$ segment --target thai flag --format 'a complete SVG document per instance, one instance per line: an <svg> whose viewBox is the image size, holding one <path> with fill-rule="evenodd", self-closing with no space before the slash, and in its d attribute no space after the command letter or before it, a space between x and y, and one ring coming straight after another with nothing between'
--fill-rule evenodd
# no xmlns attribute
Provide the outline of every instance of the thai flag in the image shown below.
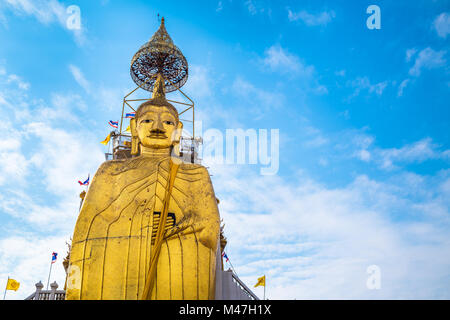
<svg viewBox="0 0 450 320"><path fill-rule="evenodd" d="M222 257L226 259L226 262L230 261L229 260L229 259L225 252L223 252L222 255Z"/></svg>
<svg viewBox="0 0 450 320"><path fill-rule="evenodd" d="M81 185L89 185L89 179L90 179L88 174L88 178L83 182L79 181L77 182Z"/></svg>
<svg viewBox="0 0 450 320"><path fill-rule="evenodd" d="M118 121L113 121L111 120L107 123L110 125L115 128L118 128Z"/></svg>
<svg viewBox="0 0 450 320"><path fill-rule="evenodd" d="M135 116L135 112L130 112L132 113L126 113L125 119L126 118L134 118Z"/></svg>
<svg viewBox="0 0 450 320"><path fill-rule="evenodd" d="M51 262L52 264L56 262L57 258L57 255L59 255L55 252L53 252L52 255L52 261Z"/></svg>

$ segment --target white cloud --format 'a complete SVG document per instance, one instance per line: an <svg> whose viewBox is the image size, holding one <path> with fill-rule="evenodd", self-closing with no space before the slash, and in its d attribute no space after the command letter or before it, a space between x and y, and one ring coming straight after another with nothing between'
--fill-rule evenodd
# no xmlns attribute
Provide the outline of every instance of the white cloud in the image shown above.
<svg viewBox="0 0 450 320"><path fill-rule="evenodd" d="M0 277L0 286L5 287L8 277L12 278L20 282L20 289L16 292L12 291L8 291L6 295L6 300L19 299L24 299L30 295L36 290L35 285L40 280L46 289L51 259L51 255L53 251L58 253L57 261L52 267L52 275L49 283L56 281L59 286L58 290L64 289L65 273L62 262L66 255L67 249L65 242L70 240L70 234L59 236L55 236L37 237L30 234L18 234L0 239Z"/></svg>
<svg viewBox="0 0 450 320"><path fill-rule="evenodd" d="M16 14L29 15L35 16L40 23L48 24L57 21L64 25L65 21L65 9L62 4L55 0L49 0L51 1L43 0L6 0L6 4L10 6Z"/></svg>
<svg viewBox="0 0 450 320"><path fill-rule="evenodd" d="M444 50L440 51L435 51L429 47L427 47L418 53L416 57L414 65L409 69L409 74L413 76L420 76L423 69L433 69L444 66L447 63L444 57L446 53Z"/></svg>
<svg viewBox="0 0 450 320"><path fill-rule="evenodd" d="M95 168L103 161L104 157L101 146L92 135L81 132L67 132L66 130L53 128L43 123L35 122L31 122L25 127L25 131L33 136L34 141L39 147L31 156L32 163L46 178L45 188L53 194L63 196L67 194L76 194L79 189L77 181L88 174L90 171L92 176Z"/></svg>
<svg viewBox="0 0 450 320"><path fill-rule="evenodd" d="M238 76L234 81L232 85L232 92L242 98L246 98L246 101L251 101L263 110L274 107L278 108L282 106L284 99L283 95L274 91L270 91L262 89L256 87L251 83L245 80Z"/></svg>
<svg viewBox="0 0 450 320"><path fill-rule="evenodd" d="M92 85L90 81L86 79L81 69L77 66L69 64L69 69L76 82L81 86L91 99L92 99L96 102L97 106L101 107L106 110L109 111L122 107L122 102L125 95L129 93L133 89L124 89L110 88L100 85ZM81 102L81 98L77 95L72 95L71 99L75 97L79 98L78 100L77 107L81 110L86 110L86 105ZM62 97L59 97L62 101L54 105L64 105L68 102L63 100ZM194 72L194 81L196 78ZM207 89L202 88L204 92Z"/></svg>
<svg viewBox="0 0 450 320"><path fill-rule="evenodd" d="M437 32L438 36L445 39L450 32L450 16L448 13L444 12L437 16L435 20L433 22L433 26Z"/></svg>
<svg viewBox="0 0 450 320"><path fill-rule="evenodd" d="M86 80L83 74L80 69L76 66L72 65L69 65L69 68L74 78L79 85L88 93L91 91L90 87L90 83Z"/></svg>
<svg viewBox="0 0 450 320"><path fill-rule="evenodd" d="M400 148L378 149L377 153L380 159L381 167L385 169L391 169L395 168L395 162L404 163L422 162L427 160L438 159L450 159L449 154L450 150L440 151L438 145L433 143L431 138L426 138L404 146Z"/></svg>
<svg viewBox="0 0 450 320"><path fill-rule="evenodd" d="M408 62L410 61L413 56L417 53L417 49L413 48L406 50L406 56L405 60Z"/></svg>
<svg viewBox="0 0 450 320"><path fill-rule="evenodd" d="M362 160L363 161L370 161L371 157L371 156L370 152L365 149L360 150L357 154L358 158Z"/></svg>
<svg viewBox="0 0 450 320"><path fill-rule="evenodd" d="M2 285L8 275L22 283L18 293L8 292L7 298L23 299L34 291L34 285L39 279L46 283L51 251L57 251L60 255L60 263L65 254L65 240L69 240L76 220L80 200L78 195L81 190L76 180L86 176L90 171L92 175L104 158L101 146L98 142L98 137L83 128L79 116L86 106L78 95L57 93L51 93L50 105L36 97L29 98L26 86L15 85L20 78L13 78L4 71L0 75L5 81L0 93L0 109L6 117L0 123L0 129L3 133L0 149L0 209L2 225L9 231L0 238L0 272ZM64 284L64 272L59 262L52 274L62 288Z"/></svg>
<svg viewBox="0 0 450 320"><path fill-rule="evenodd" d="M191 65L189 69L190 74L189 75L189 81L187 82L184 90L193 94L198 99L211 96L212 92L213 80L210 75L211 70L205 66L197 65Z"/></svg>
<svg viewBox="0 0 450 320"><path fill-rule="evenodd" d="M343 70L336 71L335 74L336 76L345 77L346 73L346 70L343 69Z"/></svg>
<svg viewBox="0 0 450 320"><path fill-rule="evenodd" d="M307 88L312 92L319 95L327 94L328 90L326 86L319 83L317 79L317 73L313 65L308 65L297 56L291 53L286 49L277 44L265 49L264 56L260 61L264 68L268 70L292 77L300 78L308 82Z"/></svg>
<svg viewBox="0 0 450 320"><path fill-rule="evenodd" d="M258 9L256 5L255 0L246 0L245 3L244 3L247 8L247 9L251 15L254 15L265 10L261 9Z"/></svg>
<svg viewBox="0 0 450 320"><path fill-rule="evenodd" d="M321 25L324 26L331 22L334 17L336 16L334 11L325 11L315 14L308 13L307 11L303 10L297 13L293 12L289 9L288 10L288 17L289 21L296 21L300 20L304 22L307 26L317 26Z"/></svg>
<svg viewBox="0 0 450 320"><path fill-rule="evenodd" d="M310 125L306 124L306 126L301 129L306 135L305 141L303 144L307 147L311 147L315 148L320 147L327 144L330 141L323 134L320 130ZM303 121L307 122L307 119Z"/></svg>
<svg viewBox="0 0 450 320"><path fill-rule="evenodd" d="M407 86L410 81L410 79L406 79L402 81L399 86L397 96L403 96L403 92L404 90Z"/></svg>
<svg viewBox="0 0 450 320"><path fill-rule="evenodd" d="M217 8L216 7L216 12L218 12L222 11L223 7L222 1L218 1Z"/></svg>
<svg viewBox="0 0 450 320"><path fill-rule="evenodd" d="M221 201L219 207L225 226L225 234L228 239L227 253L240 277L250 286L256 281L255 275L266 274L268 286L267 295L270 299L375 299L447 298L449 293L441 284L449 276L450 264L450 246L448 234L448 208L445 204L447 194L441 186L442 182L435 185L426 179L415 179L416 184L408 183L409 178L400 175L397 182L379 182L360 174L349 185L339 188L329 188L293 171L290 182L276 176L266 177L255 175L248 168L212 167L213 181L221 182L215 184L216 194ZM367 266L374 264L382 269L382 290L367 290ZM407 193L433 187L430 198L410 200ZM425 204L440 208L446 215L437 217L429 214L430 209L420 206ZM393 219L392 214L399 211L404 215L418 216L420 221L412 221L405 216L403 220ZM448 181L448 173L441 180Z"/></svg>
<svg viewBox="0 0 450 320"><path fill-rule="evenodd" d="M85 29L82 24L79 29L71 29L67 28L67 21L69 17L66 6L57 0L6 0L6 5L17 15L33 16L41 23L45 25L57 23L65 29L73 33L74 36L77 43L81 45L85 42Z"/></svg>
<svg viewBox="0 0 450 320"><path fill-rule="evenodd" d="M18 76L14 74L12 74L8 76L8 78L7 82L10 83L16 83L20 89L27 90L29 89L30 85L28 82L22 81L22 79Z"/></svg>
<svg viewBox="0 0 450 320"><path fill-rule="evenodd" d="M374 139L372 136L362 133L350 133L351 141L349 148L353 148L353 156L363 161L372 161L382 169L389 170L398 169L407 164L416 163L420 163L431 160L450 160L450 150L444 150L437 144L433 142L431 138L424 138L415 142L405 145L399 148L381 148L374 145ZM345 141L349 136L347 135L343 135Z"/></svg>
<svg viewBox="0 0 450 320"><path fill-rule="evenodd" d="M354 80L350 81L347 82L347 85L355 88L355 90L351 96L350 98L352 98L359 95L362 90L366 90L370 93L374 93L380 97L383 93L388 84L388 81L385 81L373 84L366 75L365 77L358 77Z"/></svg>
<svg viewBox="0 0 450 320"><path fill-rule="evenodd" d="M273 71L280 71L283 73L291 73L300 74L306 77L310 77L314 72L314 67L306 65L296 56L290 53L279 45L273 45L265 51L265 55L262 61L264 65Z"/></svg>

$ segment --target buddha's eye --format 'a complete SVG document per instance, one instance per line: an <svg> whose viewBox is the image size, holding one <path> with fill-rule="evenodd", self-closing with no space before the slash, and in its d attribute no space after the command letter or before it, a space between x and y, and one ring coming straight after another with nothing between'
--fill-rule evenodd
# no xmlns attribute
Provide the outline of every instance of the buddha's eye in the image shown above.
<svg viewBox="0 0 450 320"><path fill-rule="evenodd" d="M167 120L163 122L166 124L169 125L174 125L174 122L169 120Z"/></svg>
<svg viewBox="0 0 450 320"><path fill-rule="evenodd" d="M150 119L145 119L140 122L142 123L149 123L153 121Z"/></svg>

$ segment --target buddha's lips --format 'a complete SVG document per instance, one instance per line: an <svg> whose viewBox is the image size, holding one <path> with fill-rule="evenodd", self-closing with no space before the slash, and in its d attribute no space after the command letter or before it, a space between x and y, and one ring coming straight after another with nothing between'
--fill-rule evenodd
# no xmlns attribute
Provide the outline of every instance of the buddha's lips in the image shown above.
<svg viewBox="0 0 450 320"><path fill-rule="evenodd" d="M165 134L161 133L154 133L156 134L151 134L147 137L154 139L167 139L167 136Z"/></svg>

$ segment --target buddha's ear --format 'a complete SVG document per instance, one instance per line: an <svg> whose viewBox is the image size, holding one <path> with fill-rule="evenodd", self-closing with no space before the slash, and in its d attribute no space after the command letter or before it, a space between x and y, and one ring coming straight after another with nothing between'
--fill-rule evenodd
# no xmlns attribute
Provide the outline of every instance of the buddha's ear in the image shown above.
<svg viewBox="0 0 450 320"><path fill-rule="evenodd" d="M183 124L181 121L179 121L173 135L173 140L172 140L174 144L179 142L182 134Z"/></svg>
<svg viewBox="0 0 450 320"><path fill-rule="evenodd" d="M137 119L133 118L131 119L130 120L130 127L132 136L131 143L131 154L134 155L138 155L139 153L139 140L136 128L136 120Z"/></svg>
<svg viewBox="0 0 450 320"><path fill-rule="evenodd" d="M183 125L181 121L179 121L176 128L175 129L172 134L172 149L171 153L172 161L177 164L181 164L182 160L180 151L181 151L180 145L180 141L183 127Z"/></svg>
<svg viewBox="0 0 450 320"><path fill-rule="evenodd" d="M136 118L131 118L130 121L130 126L131 132L133 136L137 136L136 123Z"/></svg>

